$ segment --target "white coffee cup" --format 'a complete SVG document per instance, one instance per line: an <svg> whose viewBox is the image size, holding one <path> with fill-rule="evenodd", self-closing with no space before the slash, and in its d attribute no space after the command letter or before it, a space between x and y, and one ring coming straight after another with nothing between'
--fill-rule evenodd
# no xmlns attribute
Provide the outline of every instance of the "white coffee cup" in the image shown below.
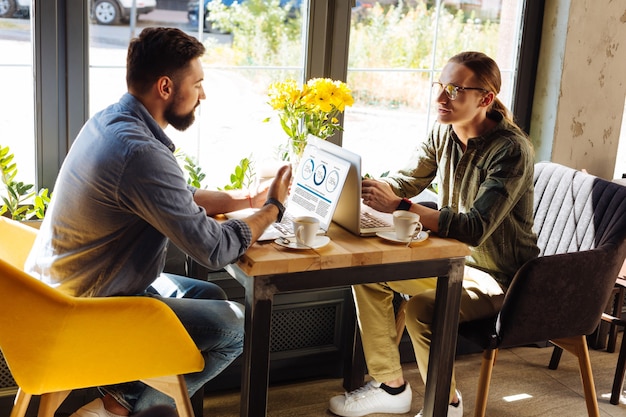
<svg viewBox="0 0 626 417"><path fill-rule="evenodd" d="M420 216L417 214L409 211L401 210L397 210L393 212L393 222L397 239L404 241L408 241L422 232L422 225L420 222Z"/></svg>
<svg viewBox="0 0 626 417"><path fill-rule="evenodd" d="M296 242L300 245L311 246L315 243L320 225L319 219L309 216L301 216L293 219L293 227L296 239Z"/></svg>

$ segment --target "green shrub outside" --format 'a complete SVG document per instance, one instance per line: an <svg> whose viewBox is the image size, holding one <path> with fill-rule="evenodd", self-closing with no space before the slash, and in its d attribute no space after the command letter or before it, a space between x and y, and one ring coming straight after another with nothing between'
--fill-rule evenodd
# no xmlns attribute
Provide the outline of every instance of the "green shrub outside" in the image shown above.
<svg viewBox="0 0 626 417"><path fill-rule="evenodd" d="M481 22L476 19L474 14L443 7L437 18L437 8L416 0L406 4L401 0L397 6L382 6L377 3L371 8L362 10L352 19L351 28L348 84L352 89L356 101L362 104L375 106L421 108L429 101L430 67L441 68L449 57L463 50L478 50L495 57L498 40L499 23L487 21ZM232 44L226 45L210 42L206 44L208 51L206 58L207 65L245 67L265 67L274 69L270 71L250 70L248 74L257 85L267 85L275 81L297 76L303 51L301 36L301 17L298 11L294 16L289 7L280 7L279 0L248 0L242 4L235 3L230 7L226 7L218 0L210 3L210 16L214 26L232 34ZM433 58L435 30L438 19L439 28L436 52ZM395 71L393 77L388 76L390 69ZM406 88L416 85L420 88Z"/></svg>

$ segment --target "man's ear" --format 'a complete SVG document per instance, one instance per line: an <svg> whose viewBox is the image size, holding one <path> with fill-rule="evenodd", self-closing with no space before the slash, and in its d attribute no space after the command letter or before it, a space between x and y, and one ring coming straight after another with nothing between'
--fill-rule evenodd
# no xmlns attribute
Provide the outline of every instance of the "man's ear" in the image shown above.
<svg viewBox="0 0 626 417"><path fill-rule="evenodd" d="M482 98L480 102L480 105L486 107L490 106L493 102L495 98L495 94L492 92L488 92L482 96Z"/></svg>
<svg viewBox="0 0 626 417"><path fill-rule="evenodd" d="M166 100L169 98L173 91L173 84L172 80L168 77L167 76L163 76L158 79L157 84L157 89L161 97Z"/></svg>

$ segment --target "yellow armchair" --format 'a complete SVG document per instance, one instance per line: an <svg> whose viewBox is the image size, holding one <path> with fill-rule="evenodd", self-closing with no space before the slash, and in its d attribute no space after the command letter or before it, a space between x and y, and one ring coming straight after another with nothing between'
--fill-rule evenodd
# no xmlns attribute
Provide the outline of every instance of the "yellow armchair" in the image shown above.
<svg viewBox="0 0 626 417"><path fill-rule="evenodd" d="M56 410L73 389L92 387L139 380L172 397L181 416L192 417L193 413L183 374L200 371L204 366L204 360L198 349L172 310L160 301L146 297L120 297L86 298L68 296L52 288L22 271L24 262L37 231L8 219L0 218L0 293L2 297L0 304L0 347L10 370L19 388L11 417L24 417L31 395L42 395L38 417L53 417Z"/></svg>

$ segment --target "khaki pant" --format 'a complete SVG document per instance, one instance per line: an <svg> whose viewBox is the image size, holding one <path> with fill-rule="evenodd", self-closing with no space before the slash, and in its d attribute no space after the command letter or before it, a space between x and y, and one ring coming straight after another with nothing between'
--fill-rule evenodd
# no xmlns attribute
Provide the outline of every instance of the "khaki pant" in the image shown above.
<svg viewBox="0 0 626 417"><path fill-rule="evenodd" d="M379 382L386 382L402 377L402 372L398 347L396 343L395 313L392 302L395 292L411 296L406 308L406 327L411 338L419 371L425 384L428 366L429 354L432 333L431 328L434 305L437 277L404 281L386 282L353 286L354 295L366 362L370 376ZM503 291L494 279L486 273L466 266L463 283L460 308L460 322L489 317L500 310L504 297ZM454 371L451 386L451 400L456 388Z"/></svg>

